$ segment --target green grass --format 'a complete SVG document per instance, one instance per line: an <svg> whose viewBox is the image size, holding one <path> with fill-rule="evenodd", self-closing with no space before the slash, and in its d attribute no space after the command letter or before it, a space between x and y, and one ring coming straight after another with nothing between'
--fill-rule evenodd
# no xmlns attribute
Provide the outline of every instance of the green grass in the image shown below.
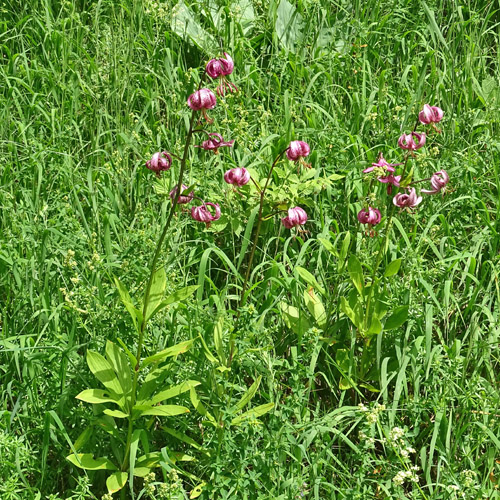
<svg viewBox="0 0 500 500"><path fill-rule="evenodd" d="M166 272L168 294L188 285L200 285L193 296L162 311L149 324L145 356L190 338L196 340L191 350L171 362L164 382L168 387L190 379L199 381L197 396L223 427L208 426L186 392L175 401L192 409L188 415L154 419L137 445L140 452L163 450L162 466L155 469L157 483L174 484L176 470L186 495L204 481L201 499L242 499L497 498L500 473L499 301L500 81L499 62L500 14L495 2L330 1L322 2L203 1L174 8L174 1L6 1L1 5L0 28L0 270L1 324L0 359L0 499L100 499L106 490L104 471L82 471L65 459L81 443L80 452L109 457L122 455L124 443L103 428L102 409L74 399L78 392L97 385L86 363L87 350L103 352L106 341L122 342L135 352L137 337L112 281L116 276L137 300L143 292L156 242L168 216L170 202L165 193L175 183L179 162L158 182L144 164L153 152L166 149L181 156L189 118L186 98L196 89L205 63L226 49L236 61L232 79L241 91L218 100L212 128L237 143L216 155L191 148L186 178L199 197L222 204L223 217L208 229L177 212L160 260ZM381 268L401 257L400 272L384 282L384 299L390 310L408 304L408 318L401 327L381 332L366 348L340 306L353 289L345 260L357 254L367 280L385 234L383 224L378 238L366 237L356 218L369 188L360 172L382 152L391 164L402 160L397 138L412 128L423 103L437 104L445 111L441 134L433 134L411 164L418 179L444 168L450 174L453 193L426 198L415 214L395 216ZM278 165L269 193L275 201L292 201L309 211L308 233L296 237L273 217L263 223L250 280L249 299L235 322L255 223L257 198L234 196L221 179L225 169L247 166L255 177L263 180L274 157L295 139L308 141L319 187L300 193L302 183L285 161ZM259 376L263 378L249 408L274 402L272 412L239 426L231 426L231 409ZM314 287L328 314L326 326L321 329L303 299L310 285L298 265L313 274L324 294ZM230 371L220 371L207 355L199 336L212 354L228 356L232 336L237 349ZM362 384L342 390L339 385L355 378L362 359L371 366ZM160 484L149 498L142 479L136 479L134 497L160 499ZM398 486L393 477L416 466L417 481ZM172 463L168 451L182 451L195 460ZM214 332L219 317L225 317L220 345L215 345ZM283 312L283 303L297 309L296 323ZM340 251L347 231L352 235L347 254ZM390 440L395 427L403 429L403 438ZM380 207L391 206L391 199L381 194ZM274 188L285 177L289 192ZM328 184L323 178L333 174L343 177ZM163 498L184 498L179 492Z"/></svg>

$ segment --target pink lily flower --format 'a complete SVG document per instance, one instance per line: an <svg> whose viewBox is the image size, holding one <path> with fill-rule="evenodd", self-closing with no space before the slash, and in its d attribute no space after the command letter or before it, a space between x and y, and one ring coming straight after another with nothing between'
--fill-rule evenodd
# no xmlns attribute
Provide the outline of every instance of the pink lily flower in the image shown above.
<svg viewBox="0 0 500 500"><path fill-rule="evenodd" d="M196 111L202 111L204 118L210 123L214 122L206 115L206 110L213 109L216 105L216 96L210 89L206 88L201 89L196 91L188 97L187 103L190 108Z"/></svg>
<svg viewBox="0 0 500 500"><path fill-rule="evenodd" d="M419 114L419 120L422 124L426 125L430 123L437 123L441 121L444 115L444 113L442 109L436 106L432 106L425 104L422 111Z"/></svg>
<svg viewBox="0 0 500 500"><path fill-rule="evenodd" d="M308 219L307 213L302 208L297 206L293 208L288 209L288 215L281 219L283 224L285 228L290 229L297 226L302 225L306 223Z"/></svg>
<svg viewBox="0 0 500 500"><path fill-rule="evenodd" d="M251 177L249 172L245 168L241 167L239 168L234 168L226 171L224 175L224 179L226 183L235 185L240 187L247 184L250 180Z"/></svg>
<svg viewBox="0 0 500 500"><path fill-rule="evenodd" d="M398 141L398 146L402 149L414 151L419 149L425 145L426 139L426 134L424 133L411 132L411 134L402 134ZM415 143L415 137L418 140Z"/></svg>
<svg viewBox="0 0 500 500"><path fill-rule="evenodd" d="M385 159L382 154L380 154L379 159L377 163L372 163L372 166L367 168L363 171L363 173L367 173L371 172L377 168L384 168L386 171L391 172L395 172L395 168L393 167L398 166L403 164L401 163L393 164L389 164Z"/></svg>
<svg viewBox="0 0 500 500"><path fill-rule="evenodd" d="M380 222L381 218L381 214L379 210L375 208L369 206L367 209L363 209L358 213L357 217L359 222L363 224L367 224L371 227L376 225Z"/></svg>
<svg viewBox="0 0 500 500"><path fill-rule="evenodd" d="M162 152L158 152L154 153L151 159L146 162L146 167L156 173L156 177L160 177L160 172L169 170L171 168L172 160L171 156L168 152L164 151Z"/></svg>
<svg viewBox="0 0 500 500"><path fill-rule="evenodd" d="M409 188L407 193L398 193L393 199L394 205L402 209L406 208L408 209L413 208L420 204L423 198L421 196L417 196L415 188Z"/></svg>
<svg viewBox="0 0 500 500"><path fill-rule="evenodd" d="M181 190L181 194L177 197L177 204L186 204L193 200L194 196L194 191L191 191L189 194L185 195L182 193L188 189L188 186L182 184ZM172 190L170 191L169 195L173 203L175 195L177 191L177 186Z"/></svg>
<svg viewBox="0 0 500 500"><path fill-rule="evenodd" d="M207 140L203 141L201 146L196 144L195 147L202 148L205 150L212 150L216 155L218 152L218 148L223 147L232 147L235 141L236 140L224 141L224 140L221 134L217 133L209 133L208 136L211 137Z"/></svg>
<svg viewBox="0 0 500 500"><path fill-rule="evenodd" d="M208 202L207 203L203 202L203 205L196 207L191 207L191 215L194 220L205 223L207 228L210 226L211 222L219 219L221 215L220 205ZM211 206L214 210L214 215L209 211L208 206Z"/></svg>
<svg viewBox="0 0 500 500"><path fill-rule="evenodd" d="M383 183L387 184L387 194L391 194L392 192L392 187L394 186L399 187L400 185L401 175L395 176L391 172L390 174L384 177L378 177L378 180Z"/></svg>
<svg viewBox="0 0 500 500"><path fill-rule="evenodd" d="M227 88L232 93L238 91L237 87L232 83L228 81L226 77L232 73L234 69L234 63L230 55L225 52L224 53L225 58L211 59L206 66L206 72L212 79L219 78L221 83L217 87L216 91L219 96L224 96Z"/></svg>
<svg viewBox="0 0 500 500"><path fill-rule="evenodd" d="M306 142L302 141L291 141L290 145L286 151L286 155L289 160L293 161L297 161L303 157L307 157L310 153L310 146Z"/></svg>
<svg viewBox="0 0 500 500"><path fill-rule="evenodd" d="M432 188L432 190L426 190L422 189L421 192L427 194L434 194L438 193L442 190L444 190L450 179L449 176L445 170L441 170L434 173L430 179Z"/></svg>

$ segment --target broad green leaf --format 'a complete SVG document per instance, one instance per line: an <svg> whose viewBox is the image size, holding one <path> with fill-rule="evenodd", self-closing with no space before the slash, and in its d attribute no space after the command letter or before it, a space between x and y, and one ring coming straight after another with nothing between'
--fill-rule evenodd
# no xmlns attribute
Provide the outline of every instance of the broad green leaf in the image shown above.
<svg viewBox="0 0 500 500"><path fill-rule="evenodd" d="M133 411L138 411L140 416L173 416L189 412L189 409L185 407L177 405L161 405L152 407L148 405L137 405L133 407Z"/></svg>
<svg viewBox="0 0 500 500"><path fill-rule="evenodd" d="M297 10L296 7L286 0L281 0L278 6L275 29L279 42L288 50L293 51L295 50L295 46L302 38L302 34L301 30L303 22L302 17Z"/></svg>
<svg viewBox="0 0 500 500"><path fill-rule="evenodd" d="M292 331L298 335L303 335L310 328L310 324L305 314L301 314L298 309L283 302L282 301L281 306L282 316L287 327L291 329Z"/></svg>
<svg viewBox="0 0 500 500"><path fill-rule="evenodd" d="M94 459L92 454L72 454L66 457L66 459L76 466L83 469L88 470L117 470L117 468L110 460L106 458L102 458Z"/></svg>
<svg viewBox="0 0 500 500"><path fill-rule="evenodd" d="M129 394L132 390L131 371L127 355L123 352L113 343L108 340L106 344L106 358L112 366L124 391L125 394Z"/></svg>
<svg viewBox="0 0 500 500"><path fill-rule="evenodd" d="M100 404L109 402L111 403L120 404L119 400L113 399L107 391L99 389L86 389L77 395L75 399L79 399L82 401L94 404Z"/></svg>
<svg viewBox="0 0 500 500"><path fill-rule="evenodd" d="M215 325L214 330L214 340L216 351L219 357L219 361L222 365L226 365L226 359L224 351L223 342L223 333L224 317L220 315L220 317Z"/></svg>
<svg viewBox="0 0 500 500"><path fill-rule="evenodd" d="M262 378L260 375L245 393L240 400L229 412L234 413L244 408L251 400L254 396L260 384Z"/></svg>
<svg viewBox="0 0 500 500"><path fill-rule="evenodd" d="M130 415L119 410L117 410L105 409L103 413L110 416L114 418L128 418L129 416Z"/></svg>
<svg viewBox="0 0 500 500"><path fill-rule="evenodd" d="M328 240L324 238L318 238L318 240L323 246L326 250L336 257L338 257L338 253L332 243Z"/></svg>
<svg viewBox="0 0 500 500"><path fill-rule="evenodd" d="M190 392L190 399L192 404L199 414L209 419L209 420L212 424L216 425L216 423L215 419L206 409L199 399L195 389L191 387Z"/></svg>
<svg viewBox="0 0 500 500"><path fill-rule="evenodd" d="M169 357L176 356L187 351L191 347L194 342L194 339L182 342L144 359L143 363L143 367L144 367L152 363L157 363L162 361Z"/></svg>
<svg viewBox="0 0 500 500"><path fill-rule="evenodd" d="M376 316L372 316L371 322L369 327L367 333L368 336L377 335L382 331L382 325L380 321Z"/></svg>
<svg viewBox="0 0 500 500"><path fill-rule="evenodd" d="M131 298L128 291L122 283L115 277L114 280L121 299L132 319L135 327L138 331L142 322L142 312L135 307Z"/></svg>
<svg viewBox="0 0 500 500"><path fill-rule="evenodd" d="M235 426L239 425L243 422L250 419L255 419L271 411L274 407L274 403L268 403L256 407L244 413L239 416L232 419L231 424Z"/></svg>
<svg viewBox="0 0 500 500"><path fill-rule="evenodd" d="M190 492L190 500L196 499L197 498L202 494L204 486L206 486L206 482L203 482L199 484Z"/></svg>
<svg viewBox="0 0 500 500"><path fill-rule="evenodd" d="M350 369L350 357L348 349L339 349L336 353L335 359L339 370L342 376L339 381L339 389L344 390L350 389L353 385L352 381L348 377Z"/></svg>
<svg viewBox="0 0 500 500"><path fill-rule="evenodd" d="M153 452L142 456L137 459L135 464L134 471L134 476L139 477L144 477L154 468L158 467L160 462L161 456L161 452Z"/></svg>
<svg viewBox="0 0 500 500"><path fill-rule="evenodd" d="M319 284L314 276L306 269L300 266L296 266L295 269L297 272L306 283L314 288L323 295L325 295L325 291Z"/></svg>
<svg viewBox="0 0 500 500"><path fill-rule="evenodd" d="M182 452L175 452L169 451L169 457L174 463L178 461L183 461L185 462L197 460L193 457L189 455Z"/></svg>
<svg viewBox="0 0 500 500"><path fill-rule="evenodd" d="M402 261L402 259L397 259L393 261L387 266L387 267L384 274L385 277L389 277L395 275L399 271Z"/></svg>
<svg viewBox="0 0 500 500"><path fill-rule="evenodd" d="M120 404L123 404L123 399L119 396L123 396L124 392L116 375L110 363L102 356L98 353L91 351L87 351L87 363L91 371L101 383L113 393L112 395L117 395L120 399Z"/></svg>
<svg viewBox="0 0 500 500"><path fill-rule="evenodd" d="M337 265L337 269L339 273L343 271L345 265L345 261L350 247L351 237L351 236L350 232L347 232L345 237L344 238L340 252L339 259Z"/></svg>
<svg viewBox="0 0 500 500"><path fill-rule="evenodd" d="M364 320L362 304L358 300L355 304L353 308L345 297L341 297L341 311L348 316L351 321L358 329L362 329Z"/></svg>
<svg viewBox="0 0 500 500"><path fill-rule="evenodd" d="M115 493L124 487L128 478L128 472L118 472L114 473L106 479L106 484L109 494Z"/></svg>
<svg viewBox="0 0 500 500"><path fill-rule="evenodd" d="M74 444L74 448L76 452L77 451L83 447L88 441L95 431L94 430L93 426L89 426L81 433L77 439Z"/></svg>
<svg viewBox="0 0 500 500"><path fill-rule="evenodd" d="M348 272L351 279L359 294L362 295L364 284L364 280L363 275L362 266L357 256L352 254L348 261Z"/></svg>
<svg viewBox="0 0 500 500"><path fill-rule="evenodd" d="M392 315L387 319L384 325L384 329L387 330L393 329L398 327L405 323L408 317L408 306L401 306L396 308Z"/></svg>
<svg viewBox="0 0 500 500"><path fill-rule="evenodd" d="M150 290L149 295L147 306L146 305L145 321L148 321L162 300L165 291L166 285L166 275L164 267L161 267L154 272Z"/></svg>
<svg viewBox="0 0 500 500"><path fill-rule="evenodd" d="M171 27L172 31L187 41L190 41L202 49L205 53L210 54L217 45L216 41L213 38L196 20L195 13L181 0L172 10L172 20Z"/></svg>
<svg viewBox="0 0 500 500"><path fill-rule="evenodd" d="M181 302L193 294L199 287L199 285L191 285L178 290L159 303L156 308L152 313L151 317L162 309L169 305L173 304L177 302Z"/></svg>
<svg viewBox="0 0 500 500"><path fill-rule="evenodd" d="M153 405L171 398L181 394L190 390L190 389L200 385L200 382L193 380L189 380L180 384L160 392L152 397L149 401L145 401L144 404L149 404Z"/></svg>
<svg viewBox="0 0 500 500"><path fill-rule="evenodd" d="M318 325L321 329L325 328L327 320L326 312L322 302L315 293L312 287L304 291L304 300L308 309L316 321Z"/></svg>
<svg viewBox="0 0 500 500"><path fill-rule="evenodd" d="M124 351L127 355L130 361L130 365L134 368L135 368L137 364L137 360L136 358L131 352L125 344L120 338L117 338L117 340L120 345Z"/></svg>

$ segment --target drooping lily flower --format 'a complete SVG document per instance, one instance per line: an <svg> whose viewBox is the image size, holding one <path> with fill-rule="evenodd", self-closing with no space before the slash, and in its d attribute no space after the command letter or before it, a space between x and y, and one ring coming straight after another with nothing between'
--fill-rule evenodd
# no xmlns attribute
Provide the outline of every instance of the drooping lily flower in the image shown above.
<svg viewBox="0 0 500 500"><path fill-rule="evenodd" d="M226 171L224 175L224 179L226 183L236 185L240 187L247 184L250 180L250 174L243 166L238 168L234 168Z"/></svg>
<svg viewBox="0 0 500 500"><path fill-rule="evenodd" d="M441 121L444 115L444 113L442 109L436 106L432 106L425 104L422 111L419 114L419 120L422 124L426 125L432 123L437 123Z"/></svg>
<svg viewBox="0 0 500 500"><path fill-rule="evenodd" d="M393 164L389 164L385 159L382 154L380 154L379 159L377 163L372 163L372 166L367 168L362 172L365 173L369 173L378 168L383 169L388 172L395 172L395 168L393 167L398 166L403 164L401 163Z"/></svg>
<svg viewBox="0 0 500 500"><path fill-rule="evenodd" d="M406 208L408 209L413 208L420 204L423 198L421 196L417 196L415 188L409 188L407 193L398 193L393 199L393 204L402 209Z"/></svg>
<svg viewBox="0 0 500 500"><path fill-rule="evenodd" d="M211 123L214 121L208 117L205 110L212 109L216 106L216 96L210 89L206 88L201 89L196 91L188 97L187 103L190 108L196 111L202 111L204 117L207 122Z"/></svg>
<svg viewBox="0 0 500 500"><path fill-rule="evenodd" d="M189 194L185 195L182 193L188 189L188 186L182 184L181 190L181 194L177 197L177 204L186 204L193 200L194 196L194 191L191 191ZM177 191L177 186L172 190L170 191L169 195L172 201L174 201L174 198Z"/></svg>
<svg viewBox="0 0 500 500"><path fill-rule="evenodd" d="M381 218L381 214L379 210L370 206L366 209L362 209L357 216L359 222L363 224L367 224L371 227L376 225L380 222Z"/></svg>
<svg viewBox="0 0 500 500"><path fill-rule="evenodd" d="M217 87L216 91L219 96L224 96L227 88L232 93L238 91L237 87L225 77L232 73L234 69L234 63L230 55L225 52L224 53L225 58L211 59L206 66L206 72L212 79L219 78L221 83Z"/></svg>
<svg viewBox="0 0 500 500"><path fill-rule="evenodd" d="M357 215L358 221L362 224L367 224L369 229L365 233L371 237L375 236L376 232L372 228L376 225L380 223L381 219L381 214L379 210L370 206L366 209L362 209Z"/></svg>
<svg viewBox="0 0 500 500"><path fill-rule="evenodd" d="M383 183L387 184L387 194L391 194L392 192L392 187L394 186L399 187L400 185L401 175L395 176L391 172L390 174L384 177L378 177L378 180Z"/></svg>
<svg viewBox="0 0 500 500"><path fill-rule="evenodd" d="M162 152L158 152L154 153L151 159L146 162L146 167L156 173L156 177L160 177L160 172L169 170L172 163L172 157L168 152L164 151Z"/></svg>
<svg viewBox="0 0 500 500"><path fill-rule="evenodd" d="M306 142L302 141L291 141L290 145L286 151L286 155L289 160L293 161L297 161L303 157L307 157L310 153L310 146Z"/></svg>
<svg viewBox="0 0 500 500"><path fill-rule="evenodd" d="M288 215L281 219L283 224L285 228L290 229L297 226L302 225L306 223L308 219L307 213L302 208L297 206L293 208L288 209Z"/></svg>
<svg viewBox="0 0 500 500"><path fill-rule="evenodd" d="M206 204L205 202L200 206L191 208L191 215L194 220L205 223L207 228L209 227L212 222L220 218L221 214L220 205L208 202ZM214 210L214 215L209 211L208 206L211 206Z"/></svg>
<svg viewBox="0 0 500 500"><path fill-rule="evenodd" d="M438 193L443 190L444 190L450 179L449 176L445 170L441 170L434 173L430 179L432 188L432 190L426 190L422 189L420 193L430 194L434 194Z"/></svg>
<svg viewBox="0 0 500 500"><path fill-rule="evenodd" d="M402 134L398 141L398 146L403 149L408 150L414 151L419 149L425 145L426 139L426 134L424 133L411 132L411 134ZM415 137L418 140L415 143Z"/></svg>
<svg viewBox="0 0 500 500"><path fill-rule="evenodd" d="M197 145L194 147L202 148L206 150L212 150L216 155L218 152L218 148L223 147L232 147L235 141L236 140L224 141L222 134L216 133L208 133L209 139L202 142L202 145Z"/></svg>

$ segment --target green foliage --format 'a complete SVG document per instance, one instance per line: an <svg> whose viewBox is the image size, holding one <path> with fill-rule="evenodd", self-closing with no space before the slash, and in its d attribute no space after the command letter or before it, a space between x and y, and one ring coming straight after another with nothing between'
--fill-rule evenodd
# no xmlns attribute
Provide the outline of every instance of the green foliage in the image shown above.
<svg viewBox="0 0 500 500"><path fill-rule="evenodd" d="M433 500L497 498L500 473L499 374L499 111L498 6L493 2L398 1L262 2L252 0L48 2L12 2L2 6L2 39L0 147L0 293L2 302L0 353L0 499L12 500L131 498L170 499L416 498ZM227 50L236 61L231 79L241 91L218 98L208 130L237 141L217 154L190 147L184 182L200 198L221 204L222 218L207 229L178 207L156 266L145 308L144 297L155 246L170 214L169 193L179 174L179 159L157 181L143 163L156 151L168 150L182 158L189 117L186 98L199 84L204 64ZM423 103L438 104L446 113L438 134L429 129L426 146L409 159L402 186L446 168L453 188L445 197L428 195L413 213L396 211L387 226L393 199L379 182L365 183L361 172L383 153L390 164L402 161L396 138L412 129ZM280 158L270 180L244 306L238 306L258 221L258 198L272 160L295 138L311 144L310 169ZM283 209L303 205L310 217L302 232L285 230L280 223ZM366 235L356 217L363 204L377 202L384 221ZM223 172L237 166L247 166L256 181L234 191L222 182ZM196 133L191 144L201 145L205 135Z"/></svg>

